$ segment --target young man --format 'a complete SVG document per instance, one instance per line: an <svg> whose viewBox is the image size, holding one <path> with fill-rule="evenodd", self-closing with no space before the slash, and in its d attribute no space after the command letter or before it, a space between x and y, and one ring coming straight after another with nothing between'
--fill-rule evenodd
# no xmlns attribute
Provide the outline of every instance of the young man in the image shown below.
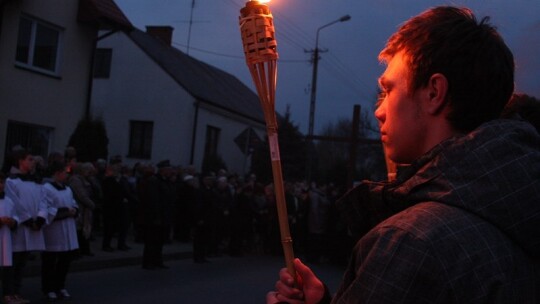
<svg viewBox="0 0 540 304"><path fill-rule="evenodd" d="M171 165L169 160L163 160L156 165L158 169L157 173L145 181L145 184L141 185L139 194L140 196L144 226L144 243L142 268L147 270L164 269L170 268L164 264L163 257L163 248L166 239L169 235L172 221L172 209L175 203L176 195L175 185L172 181L172 178L175 173Z"/></svg>
<svg viewBox="0 0 540 304"><path fill-rule="evenodd" d="M5 268L2 275L5 296L4 303L30 303L20 295L23 271L25 267L30 252L37 251L43 251L45 248L45 242L42 228L47 222L48 207L46 203L43 199L43 187L35 178L32 174L35 167L35 161L33 156L26 150L18 150L15 154L15 158L17 166L12 168L11 173L12 173L6 181L5 188L6 197L10 198L14 202L15 215L18 220L17 229L12 232L13 250L13 266Z"/></svg>
<svg viewBox="0 0 540 304"><path fill-rule="evenodd" d="M12 230L16 228L17 223L17 219L15 215L14 205L12 200L6 196L4 191L6 178L4 173L0 171L0 274L6 267L10 267L13 265L12 260ZM15 300L12 294L8 294L9 290L10 289L3 286L4 300L7 303L14 302Z"/></svg>
<svg viewBox="0 0 540 304"><path fill-rule="evenodd" d="M76 251L79 247L78 243L75 219L78 213L78 207L73 195L72 190L66 184L71 167L64 162L54 162L48 167L52 180L44 185L44 198L49 208L48 220L49 224L43 228L46 248L41 254L41 268L42 291L48 301L55 301L59 299L70 299L71 297L65 287L67 274Z"/></svg>
<svg viewBox="0 0 540 304"><path fill-rule="evenodd" d="M403 166L395 182L389 183L364 182L344 196L337 204L349 222L351 231L362 238L357 243L340 287L332 300L324 284L299 259L295 260L298 285L294 286L293 277L283 268L275 291L268 293L266 303L539 303L540 277L540 136L528 122L497 119L513 92L513 55L497 32L484 17L479 23L469 9L450 7L436 7L410 19L391 37L379 57L388 67L379 80L382 92L375 115L380 124L382 141L391 160Z"/></svg>

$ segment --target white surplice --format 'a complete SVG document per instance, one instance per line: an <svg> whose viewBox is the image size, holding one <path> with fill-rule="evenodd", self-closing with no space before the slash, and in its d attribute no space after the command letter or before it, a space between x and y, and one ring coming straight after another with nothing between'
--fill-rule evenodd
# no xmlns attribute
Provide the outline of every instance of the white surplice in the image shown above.
<svg viewBox="0 0 540 304"><path fill-rule="evenodd" d="M2 225L0 228L0 266L12 266L12 240L11 229L6 225ZM0 199L0 217L7 217L15 219L14 214L14 208L13 201L9 197L5 197L2 199Z"/></svg>
<svg viewBox="0 0 540 304"><path fill-rule="evenodd" d="M48 219L49 225L45 226L43 230L45 239L45 251L58 252L69 251L79 249L77 237L76 223L74 217L69 217L62 219L54 220L57 214L59 208L65 207L78 209L78 206L73 196L72 190L66 186L62 189L60 189L49 183L44 185L44 199L48 207L49 212Z"/></svg>
<svg viewBox="0 0 540 304"><path fill-rule="evenodd" d="M22 223L31 218L35 220L38 216L47 219L47 207L43 197L43 186L35 181L30 181L22 180L18 177L14 178L10 177L6 179L5 192L6 196L10 198L13 202L18 224L17 229L12 232L13 252L36 251L40 251L45 250L45 242L43 234L43 229L38 230L34 230Z"/></svg>

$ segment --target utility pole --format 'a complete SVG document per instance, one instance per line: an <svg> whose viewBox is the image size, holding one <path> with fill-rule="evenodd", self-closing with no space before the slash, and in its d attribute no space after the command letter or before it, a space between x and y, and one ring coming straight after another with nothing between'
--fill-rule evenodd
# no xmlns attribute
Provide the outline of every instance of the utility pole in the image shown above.
<svg viewBox="0 0 540 304"><path fill-rule="evenodd" d="M339 22L343 22L347 21L351 19L350 15L344 15L338 19L322 26L317 29L316 34L316 41L315 48L313 51L313 68L311 88L310 108L309 115L308 140L308 149L311 149L308 152L308 159L306 177L308 183L311 183L312 171L313 154L311 150L313 141L315 108L316 101L317 79L318 70L319 52L321 52L318 47L319 38L319 34L320 30L327 27ZM327 50L322 51L326 52Z"/></svg>
<svg viewBox="0 0 540 304"><path fill-rule="evenodd" d="M360 124L361 105L354 105L353 112L353 117L351 129L351 134L349 152L348 179L347 177L347 189L352 189L356 171L356 164L357 156L356 158L357 150L358 136Z"/></svg>

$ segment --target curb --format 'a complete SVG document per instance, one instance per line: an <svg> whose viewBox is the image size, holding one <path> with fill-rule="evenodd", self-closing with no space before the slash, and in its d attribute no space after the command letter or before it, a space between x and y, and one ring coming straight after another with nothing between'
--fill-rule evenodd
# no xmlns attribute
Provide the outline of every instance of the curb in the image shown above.
<svg viewBox="0 0 540 304"><path fill-rule="evenodd" d="M100 270L104 269L137 265L142 265L142 254L136 255L117 257L84 257L73 261L70 267L69 273ZM41 265L39 257L32 261L29 261L27 265L24 269L23 276L26 277L35 277L41 275ZM184 252L168 253L164 253L163 256L164 261L180 260L185 259L192 259L192 251L182 251Z"/></svg>

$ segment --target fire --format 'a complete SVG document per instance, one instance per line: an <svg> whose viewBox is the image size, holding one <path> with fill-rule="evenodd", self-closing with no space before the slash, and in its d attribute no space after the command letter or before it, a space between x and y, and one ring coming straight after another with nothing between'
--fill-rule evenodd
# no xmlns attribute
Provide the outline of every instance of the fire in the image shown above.
<svg viewBox="0 0 540 304"><path fill-rule="evenodd" d="M262 3L267 3L271 1L272 0L249 0L252 1Z"/></svg>

